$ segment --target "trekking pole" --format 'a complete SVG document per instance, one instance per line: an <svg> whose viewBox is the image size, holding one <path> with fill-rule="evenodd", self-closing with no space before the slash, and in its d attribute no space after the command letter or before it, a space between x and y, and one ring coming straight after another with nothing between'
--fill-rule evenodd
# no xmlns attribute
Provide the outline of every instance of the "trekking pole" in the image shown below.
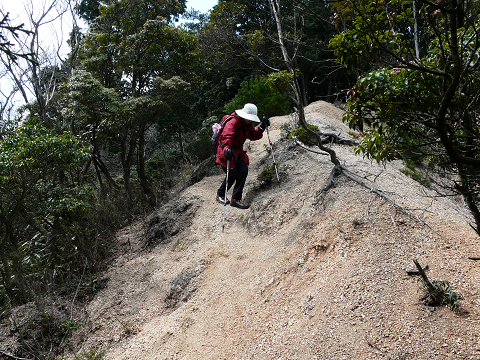
<svg viewBox="0 0 480 360"><path fill-rule="evenodd" d="M230 161L228 158L227 163L226 182L224 200L224 209L223 218L222 229L222 233L224 233L225 223L226 204L227 198L228 185L228 181L229 169Z"/></svg>
<svg viewBox="0 0 480 360"><path fill-rule="evenodd" d="M266 129L267 131L267 135L268 139L272 154L272 156L275 168L277 179L278 183L280 183L277 167L274 154L272 142L271 142L269 134L269 129L267 125Z"/></svg>

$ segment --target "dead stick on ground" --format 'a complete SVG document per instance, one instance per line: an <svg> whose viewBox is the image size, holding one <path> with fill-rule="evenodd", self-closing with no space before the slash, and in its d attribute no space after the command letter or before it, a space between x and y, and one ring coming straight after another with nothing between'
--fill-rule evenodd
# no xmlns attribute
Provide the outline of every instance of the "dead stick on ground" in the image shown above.
<svg viewBox="0 0 480 360"><path fill-rule="evenodd" d="M375 345L370 342L366 339L368 345L374 349L380 352L384 355L388 357L389 359L394 360L395 360L394 358L384 351L379 348Z"/></svg>
<svg viewBox="0 0 480 360"><path fill-rule="evenodd" d="M17 357L15 356L10 354L3 351L0 351L0 354L8 357L13 359L20 360L31 360L27 358L23 358Z"/></svg>
<svg viewBox="0 0 480 360"><path fill-rule="evenodd" d="M443 294L442 292L438 290L438 288L434 286L428 278L425 272L419 263L415 258L413 261L415 264L419 272L419 274L424 282L426 287L427 287L428 292L432 298L432 304L439 304L442 302L443 298Z"/></svg>
<svg viewBox="0 0 480 360"><path fill-rule="evenodd" d="M388 212L393 223L393 224L398 231L398 226L397 226L395 221L390 211L391 206L390 208L389 206L388 211Z"/></svg>
<svg viewBox="0 0 480 360"><path fill-rule="evenodd" d="M415 275L420 275L420 272L417 270L406 270L407 274L412 276ZM428 270L428 265L427 265L423 268L423 272L424 271Z"/></svg>

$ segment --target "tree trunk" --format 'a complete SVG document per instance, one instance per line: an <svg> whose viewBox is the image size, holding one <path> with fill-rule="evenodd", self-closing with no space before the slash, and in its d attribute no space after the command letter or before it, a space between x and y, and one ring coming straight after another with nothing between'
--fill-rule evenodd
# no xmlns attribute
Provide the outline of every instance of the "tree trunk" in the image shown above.
<svg viewBox="0 0 480 360"><path fill-rule="evenodd" d="M92 131L92 142L93 146L92 155L92 159L95 170L97 177L100 189L100 195L102 199L104 199L106 195L106 193L101 174L101 172L98 165L98 147L97 140L95 135L97 131L97 127L94 127Z"/></svg>
<svg viewBox="0 0 480 360"><path fill-rule="evenodd" d="M129 139L126 137L121 140L121 152L120 156L123 170L124 182L124 186L127 204L127 208L131 210L133 203L133 197L131 185L131 167L134 153L135 149L135 142L133 139Z"/></svg>
<svg viewBox="0 0 480 360"><path fill-rule="evenodd" d="M413 0L413 5L414 25L414 35L415 51L415 55L417 59L420 59L420 49L418 31L418 22L417 5L416 0Z"/></svg>
<svg viewBox="0 0 480 360"><path fill-rule="evenodd" d="M457 184L455 188L460 192L463 197L465 202L474 218L475 225L474 229L480 236L480 211L477 205L477 202L475 198L477 194L474 190L475 186L471 183L469 179L472 175L467 172L466 167L462 164L457 164L459 176L460 176L461 184Z"/></svg>
<svg viewBox="0 0 480 360"><path fill-rule="evenodd" d="M182 137L182 132L180 128L178 132L178 137L179 145L183 160L189 164L191 164L191 162L186 153L184 149Z"/></svg>
<svg viewBox="0 0 480 360"><path fill-rule="evenodd" d="M13 287L11 281L11 274L10 269L6 255L5 250L5 234L4 237L1 243L0 244L0 260L1 258L3 268L1 274L2 272L3 286L4 284L5 291L8 297L12 300L14 299Z"/></svg>
<svg viewBox="0 0 480 360"><path fill-rule="evenodd" d="M144 154L145 148L145 136L143 130L139 140L138 157L138 174L141 185L149 205L154 207L156 204L156 197L147 179L145 168L145 158Z"/></svg>
<svg viewBox="0 0 480 360"><path fill-rule="evenodd" d="M292 88L294 95L293 99L297 108L300 125L308 132L312 133L317 140L318 147L323 151L327 152L330 156L330 160L334 165L327 183L321 191L326 191L334 185L334 178L342 173L342 168L334 150L323 145L321 134L311 129L308 125L306 121L304 107L305 105L304 100L305 98L302 93L302 89L295 69L294 59L290 58L289 56L283 40L283 33L279 13L280 9L279 0L270 0L271 8L276 21L279 40L278 42L282 52L285 64L288 70L293 76L293 81Z"/></svg>
<svg viewBox="0 0 480 360"><path fill-rule="evenodd" d="M92 155L93 159L93 163L97 177L100 190L100 196L103 200L105 198L106 194L105 188L103 182L100 170L98 165L97 162L95 154Z"/></svg>

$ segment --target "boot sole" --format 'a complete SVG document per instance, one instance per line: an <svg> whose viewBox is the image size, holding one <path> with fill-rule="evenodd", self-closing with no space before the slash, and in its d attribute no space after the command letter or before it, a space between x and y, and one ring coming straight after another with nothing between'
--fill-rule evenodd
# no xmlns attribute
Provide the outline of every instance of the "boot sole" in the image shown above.
<svg viewBox="0 0 480 360"><path fill-rule="evenodd" d="M231 203L230 206L235 207L241 209L247 209L251 206L250 205L246 206L243 206L237 205L233 203Z"/></svg>

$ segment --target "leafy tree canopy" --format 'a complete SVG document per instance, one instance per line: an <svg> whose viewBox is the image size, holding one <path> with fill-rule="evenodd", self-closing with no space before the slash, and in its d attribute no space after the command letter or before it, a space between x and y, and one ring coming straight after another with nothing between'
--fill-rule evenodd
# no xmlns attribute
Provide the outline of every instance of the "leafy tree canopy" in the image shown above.
<svg viewBox="0 0 480 360"><path fill-rule="evenodd" d="M440 165L454 181L454 189L462 193L475 218L478 230L480 223L480 178L477 170L480 163L480 44L480 4L477 0L458 3L454 1L433 3L420 0L416 11L411 0L375 1L349 1L336 2L337 18L343 20L347 30L337 35L330 43L341 63L355 69L359 77L356 85L350 91L344 120L353 128L362 128L365 123L369 128L362 134L360 146L356 150L378 161L405 158ZM414 28L423 28L421 35L426 45L419 51L422 45L419 36L415 42ZM372 66L377 69L369 72Z"/></svg>
<svg viewBox="0 0 480 360"><path fill-rule="evenodd" d="M291 103L285 100L283 94L269 86L269 83L266 77L253 77L249 80L242 83L238 92L234 99L232 101L225 105L225 110L229 114L238 109L241 109L247 103L254 103L257 107L259 114L265 114L269 116L273 116L284 115L291 112Z"/></svg>
<svg viewBox="0 0 480 360"><path fill-rule="evenodd" d="M80 225L69 230L68 219L87 217L90 207L89 202L82 202L82 186L79 182L78 174L89 152L72 134L55 135L43 128L34 126L22 126L5 138L0 143L0 234L0 253L3 288L11 300L25 299L29 292L25 283L25 269L46 260L42 255L51 254L54 238L58 245L64 240L70 241L69 252L75 252L70 236L74 237L75 230L82 232ZM55 234L63 233L62 238L55 238ZM63 224L58 223L59 218L64 220ZM32 255L33 246L36 249Z"/></svg>

